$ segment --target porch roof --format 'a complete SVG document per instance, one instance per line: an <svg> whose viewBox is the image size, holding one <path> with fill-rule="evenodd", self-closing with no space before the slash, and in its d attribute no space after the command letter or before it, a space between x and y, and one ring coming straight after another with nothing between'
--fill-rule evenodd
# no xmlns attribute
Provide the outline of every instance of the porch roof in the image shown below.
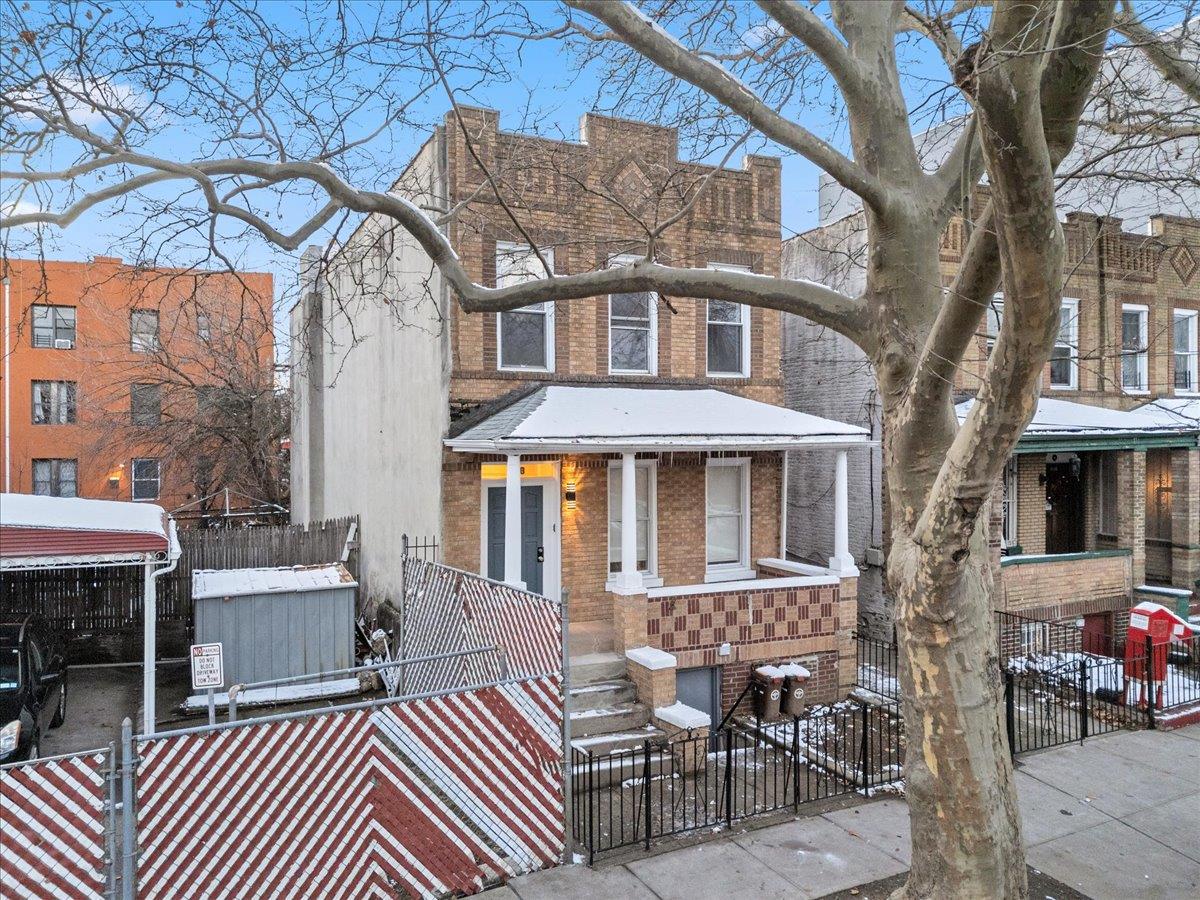
<svg viewBox="0 0 1200 900"><path fill-rule="evenodd" d="M1118 410L1050 397L1041 397L1034 415L1018 443L1016 453L1082 450L1127 449L1146 447L1196 446L1200 432L1200 421L1172 408L1174 401L1160 401L1130 410ZM956 409L960 422L966 418L975 401L971 399L958 404Z"/></svg>
<svg viewBox="0 0 1200 900"><path fill-rule="evenodd" d="M839 448L871 445L867 429L744 398L715 389L677 389L600 386L596 387L551 385L539 388L444 442L456 452L594 452L644 450L779 450L818 446Z"/></svg>

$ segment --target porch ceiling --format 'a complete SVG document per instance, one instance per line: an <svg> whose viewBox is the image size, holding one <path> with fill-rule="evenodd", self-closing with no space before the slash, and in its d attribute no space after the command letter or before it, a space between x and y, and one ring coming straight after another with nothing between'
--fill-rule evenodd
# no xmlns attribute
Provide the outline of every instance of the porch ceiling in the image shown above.
<svg viewBox="0 0 1200 900"><path fill-rule="evenodd" d="M770 450L867 447L873 444L866 429L714 390L549 385L538 389L445 441L446 445L458 452L582 452L690 450Z"/></svg>

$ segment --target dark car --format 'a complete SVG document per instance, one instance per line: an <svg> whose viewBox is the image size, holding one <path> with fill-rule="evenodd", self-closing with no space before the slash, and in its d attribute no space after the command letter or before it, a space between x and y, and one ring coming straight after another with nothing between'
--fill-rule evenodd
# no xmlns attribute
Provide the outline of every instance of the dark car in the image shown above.
<svg viewBox="0 0 1200 900"><path fill-rule="evenodd" d="M65 719L67 688L67 667L64 646L38 616L29 616L17 621L0 621L0 764L35 758L40 755L41 737L46 728L59 727Z"/></svg>

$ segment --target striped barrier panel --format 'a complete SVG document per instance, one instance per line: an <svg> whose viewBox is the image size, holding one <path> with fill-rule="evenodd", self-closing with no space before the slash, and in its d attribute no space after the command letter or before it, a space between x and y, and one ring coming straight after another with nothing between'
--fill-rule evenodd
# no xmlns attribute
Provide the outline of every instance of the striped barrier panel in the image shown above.
<svg viewBox="0 0 1200 900"><path fill-rule="evenodd" d="M417 898L476 893L492 882L557 864L564 849L561 728L563 703L560 678L555 675L419 700L400 701L373 709L315 715L140 742L137 778L138 896L142 898L394 898L401 892Z"/></svg>
<svg viewBox="0 0 1200 900"><path fill-rule="evenodd" d="M108 767L107 753L96 752L30 762L0 769L0 897L49 898L68 900L105 896L105 772Z"/></svg>

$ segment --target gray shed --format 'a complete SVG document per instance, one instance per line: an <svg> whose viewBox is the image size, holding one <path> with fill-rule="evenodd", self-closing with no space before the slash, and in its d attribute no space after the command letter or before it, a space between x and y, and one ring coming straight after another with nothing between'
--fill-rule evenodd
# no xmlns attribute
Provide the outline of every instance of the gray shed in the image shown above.
<svg viewBox="0 0 1200 900"><path fill-rule="evenodd" d="M196 643L222 642L223 648L226 686L349 668L354 665L354 620L357 583L342 564L311 566L225 570L195 570L192 575Z"/></svg>

